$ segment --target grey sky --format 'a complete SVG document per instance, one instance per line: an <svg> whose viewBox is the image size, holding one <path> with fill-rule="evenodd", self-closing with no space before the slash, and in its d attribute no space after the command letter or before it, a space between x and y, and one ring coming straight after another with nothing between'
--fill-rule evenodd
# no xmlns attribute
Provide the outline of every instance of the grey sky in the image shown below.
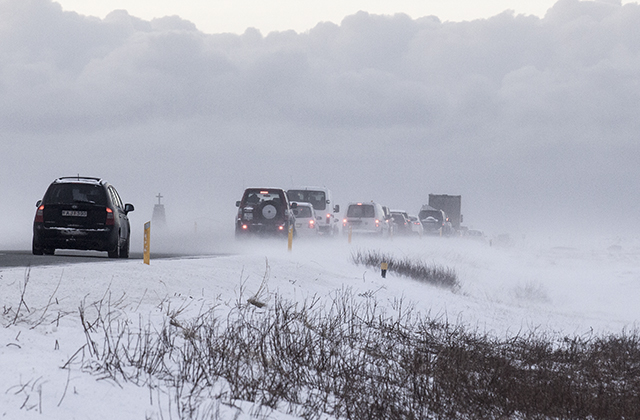
<svg viewBox="0 0 640 420"><path fill-rule="evenodd" d="M125 201L135 203L134 232L150 217L156 193L164 194L168 218L177 227L199 225L232 230L235 206L245 186L325 185L333 189L339 202L374 200L415 213L430 193L462 194L466 224L496 233L542 231L558 227L617 233L628 227L637 228L638 148L640 73L640 10L636 3L558 1L543 18L505 13L469 22L443 22L434 17L414 19L406 15L384 16L361 12L347 16L340 23L320 23L306 33L276 32L266 35L252 28L241 34L204 34L188 21L175 16L148 21L119 10L101 19L64 11L59 4L46 0L1 0L0 5L0 180L1 202L0 243L17 242L28 247L35 204L54 177L78 174L105 177L118 188Z"/></svg>

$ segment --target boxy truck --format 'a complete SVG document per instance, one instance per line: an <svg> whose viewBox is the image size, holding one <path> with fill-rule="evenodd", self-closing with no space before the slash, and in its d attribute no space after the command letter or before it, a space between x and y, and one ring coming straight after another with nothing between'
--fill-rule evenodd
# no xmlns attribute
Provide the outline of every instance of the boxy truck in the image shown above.
<svg viewBox="0 0 640 420"><path fill-rule="evenodd" d="M461 195L431 194L429 194L429 206L444 212L452 226L452 227L456 232L460 232L461 228L461 224L463 221L463 216L461 213Z"/></svg>
<svg viewBox="0 0 640 420"><path fill-rule="evenodd" d="M317 224L320 234L330 236L339 234L339 219L337 216L340 210L340 205L334 204L331 192L329 189L322 187L301 187L287 190L288 200L294 202L304 202L311 203L317 215Z"/></svg>

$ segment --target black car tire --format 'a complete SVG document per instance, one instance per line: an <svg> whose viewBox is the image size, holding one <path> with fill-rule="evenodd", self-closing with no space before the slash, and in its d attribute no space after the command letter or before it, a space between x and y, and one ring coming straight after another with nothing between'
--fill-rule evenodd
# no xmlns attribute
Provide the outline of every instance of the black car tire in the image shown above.
<svg viewBox="0 0 640 420"><path fill-rule="evenodd" d="M272 200L261 203L257 210L257 215L261 218L265 220L273 220L282 216L282 210L280 205L279 205L275 201Z"/></svg>
<svg viewBox="0 0 640 420"><path fill-rule="evenodd" d="M120 243L116 244L115 249L112 251L108 251L108 257L111 258L118 258L120 253Z"/></svg>
<svg viewBox="0 0 640 420"><path fill-rule="evenodd" d="M44 253L43 249L41 247L37 247L35 241L35 239L32 243L32 254L35 255L43 255Z"/></svg>
<svg viewBox="0 0 640 420"><path fill-rule="evenodd" d="M123 259L129 258L129 255L130 241L128 238L124 245L120 250L119 254L119 258L125 258Z"/></svg>

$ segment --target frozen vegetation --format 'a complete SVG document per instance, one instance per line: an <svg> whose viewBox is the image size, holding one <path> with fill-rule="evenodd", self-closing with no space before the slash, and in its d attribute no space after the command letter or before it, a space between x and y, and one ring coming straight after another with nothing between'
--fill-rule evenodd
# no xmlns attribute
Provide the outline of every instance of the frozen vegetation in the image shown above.
<svg viewBox="0 0 640 420"><path fill-rule="evenodd" d="M296 242L292 252L287 252L285 242L255 241L222 256L152 261L149 267L138 260L94 262L84 264L4 269L0 270L0 296L2 311L0 335L0 415L6 418L90 419L137 418L163 419L172 418L343 418L360 419L383 418L637 418L640 414L638 374L640 356L636 324L640 310L635 302L640 288L640 242L613 239L576 246L557 246L521 242L505 248L461 239L426 239L347 243L339 241ZM400 273L391 268L384 279L376 265L379 257L414 269ZM414 273L445 274L454 284L430 283Z"/></svg>

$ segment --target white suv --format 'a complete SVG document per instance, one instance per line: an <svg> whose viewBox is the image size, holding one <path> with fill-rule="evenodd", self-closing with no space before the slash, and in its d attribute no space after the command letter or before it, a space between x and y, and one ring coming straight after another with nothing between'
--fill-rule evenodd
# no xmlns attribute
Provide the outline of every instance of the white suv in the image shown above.
<svg viewBox="0 0 640 420"><path fill-rule="evenodd" d="M310 203L313 207L316 214L316 223L320 234L330 236L335 235L339 233L339 219L335 214L340 212L340 206L333 203L330 189L322 187L301 187L288 190L287 194L289 201L301 203L303 202Z"/></svg>
<svg viewBox="0 0 640 420"><path fill-rule="evenodd" d="M354 202L349 204L343 223L343 233L347 235L350 231L353 234L371 234L387 237L391 232L390 217L385 212L382 205L374 202Z"/></svg>

